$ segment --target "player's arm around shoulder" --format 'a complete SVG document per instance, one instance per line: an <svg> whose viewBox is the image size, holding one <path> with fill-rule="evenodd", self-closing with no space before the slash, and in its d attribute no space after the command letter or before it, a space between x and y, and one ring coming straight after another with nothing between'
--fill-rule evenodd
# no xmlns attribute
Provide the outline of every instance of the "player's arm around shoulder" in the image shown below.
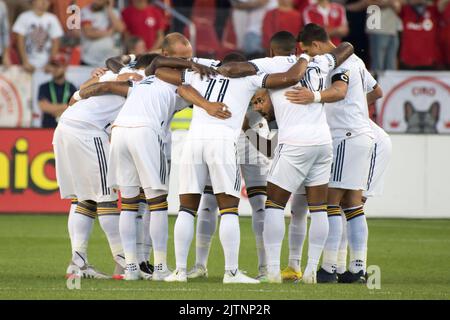
<svg viewBox="0 0 450 320"><path fill-rule="evenodd" d="M263 88L272 89L286 88L297 84L303 77L306 71L310 58L307 54L302 54L297 61L288 71L281 73L274 73L267 75L263 84Z"/></svg>
<svg viewBox="0 0 450 320"><path fill-rule="evenodd" d="M211 102L207 100L194 88L190 85L180 85L177 90L177 92L182 98L199 107L204 109L208 114L214 117L221 119L227 119L231 117L231 113L228 108L224 103L218 102Z"/></svg>

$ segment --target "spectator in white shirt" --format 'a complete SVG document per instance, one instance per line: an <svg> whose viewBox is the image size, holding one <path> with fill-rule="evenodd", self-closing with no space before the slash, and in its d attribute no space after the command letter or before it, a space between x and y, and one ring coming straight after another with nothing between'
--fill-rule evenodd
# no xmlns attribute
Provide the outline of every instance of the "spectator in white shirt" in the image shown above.
<svg viewBox="0 0 450 320"><path fill-rule="evenodd" d="M3 0L0 0L0 58L1 64L6 65L4 66L9 66L11 63L9 55L10 37L9 23L8 12L7 7Z"/></svg>
<svg viewBox="0 0 450 320"><path fill-rule="evenodd" d="M63 30L58 19L54 14L47 12L50 4L50 0L32 0L32 6L31 10L21 13L13 26L13 30L17 35L17 44L18 50L24 69L29 72L33 72L37 69L44 68L49 62L50 58L58 53L60 44L59 40L63 35Z"/></svg>
<svg viewBox="0 0 450 320"><path fill-rule="evenodd" d="M120 14L114 7L114 1L110 0L93 0L92 4L83 8L81 12L81 21L82 35L81 39L82 53L81 59L83 65L102 66L107 58L121 54L119 45L116 45L120 38L119 33L125 32L125 25L120 18ZM119 38L115 38L116 34Z"/></svg>

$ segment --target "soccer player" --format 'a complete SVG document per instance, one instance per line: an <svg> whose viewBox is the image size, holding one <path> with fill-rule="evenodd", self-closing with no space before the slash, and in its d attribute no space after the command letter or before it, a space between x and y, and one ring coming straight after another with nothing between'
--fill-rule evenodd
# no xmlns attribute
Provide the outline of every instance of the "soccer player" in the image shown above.
<svg viewBox="0 0 450 320"><path fill-rule="evenodd" d="M122 97L110 95L78 101L62 114L53 138L56 165L57 179L62 198L73 198L69 215L68 226L72 247L72 259L67 271L68 275L75 273L85 277L90 277L102 279L110 277L98 271L92 266L88 264L87 253L87 247L94 220L97 214L102 228L106 234L116 266L114 274L118 275L122 273L125 265L118 227L119 212L117 208L117 193L106 185L106 176L108 168L107 157L109 146L109 138L107 130L125 101ZM132 77L139 79L139 75L127 73L120 76L125 79ZM143 61L141 65L143 70L149 61ZM80 92L76 92L79 100ZM106 80L104 76L100 81Z"/></svg>
<svg viewBox="0 0 450 320"><path fill-rule="evenodd" d="M385 173L390 160L392 151L392 145L390 137L384 130L371 120L369 120L375 137L374 142L374 146L370 161L369 173L367 181L367 190L363 191L363 195L362 202L365 204L368 198L372 197L381 196L383 192ZM343 231L338 253L337 272L338 282L345 283L353 280L354 278L350 272L346 270L348 238L347 238L346 226L344 222L343 227ZM382 97L383 93L382 90L370 73L366 73L366 81L367 99L368 105L372 104L376 100Z"/></svg>
<svg viewBox="0 0 450 320"><path fill-rule="evenodd" d="M266 212L266 216L264 224L264 241L268 262L268 281L274 283L281 283L280 261L281 247L285 232L284 215L284 209L292 193L297 192L300 188L305 187L311 219L309 242L308 263L303 276L303 283L316 283L316 270L328 234L327 205L328 184L331 168L332 156L331 135L326 119L324 106L320 101L315 100L301 108L287 100L285 96L286 90L269 90L279 128L278 137L278 145L268 177ZM344 43L329 53L316 56L310 61L304 77L301 81L302 86L318 92L325 88L327 75L349 57L353 52L353 46L348 43ZM295 63L296 41L293 35L288 32L282 31L275 34L271 40L271 58L264 58L251 61L255 70L269 73L286 70ZM312 25L305 26L299 37L304 41L310 41L306 38ZM236 70L244 70L245 66L234 66ZM328 36L325 31L324 35L328 41Z"/></svg>
<svg viewBox="0 0 450 320"><path fill-rule="evenodd" d="M264 87L275 88L287 87L298 82L303 75L308 60L303 56L298 63L293 63L292 67L285 73L266 75L261 74L256 76L234 79L219 76L208 80L202 80L188 71L182 72L166 69L157 69L157 76L174 84L190 84L208 99L223 102L230 108L232 116L229 120L221 122L210 117L194 105L194 111L190 129L183 150L180 163L180 210L174 230L177 269L165 280L170 282L175 281L183 282L187 281L186 269L188 252L194 231L194 220L209 171L213 189L220 209L221 219L219 233L225 256L225 268L224 283L259 283L259 281L246 276L238 270L238 257L240 238L238 216L238 209L240 189L240 175L237 156L236 144L250 99L258 88ZM237 54L230 54L223 62L224 66L229 62L246 60ZM181 95L185 90L183 85L179 90Z"/></svg>
<svg viewBox="0 0 450 320"><path fill-rule="evenodd" d="M368 231L362 203L362 191L366 188L370 159L372 152L374 135L369 120L366 96L366 76L368 72L362 60L353 54L337 68L328 75L329 88L301 88L299 95L304 95L305 99L297 101L302 104L313 102L325 103L326 117L331 130L333 141L333 161L328 194L328 208L329 232L323 255L322 267L317 273L317 282L337 282L336 274L339 245L342 235L341 203L347 222L350 251L350 271L354 281L361 281L365 278L366 254ZM299 37L300 45L304 51L313 56L326 54L336 49L323 27L309 23Z"/></svg>
<svg viewBox="0 0 450 320"><path fill-rule="evenodd" d="M259 140L257 134L267 137L270 133L267 121L259 112L253 111L250 106L246 113L244 124L237 145L241 173L245 183L247 194L252 210L252 227L255 235L258 259L258 267L259 275L255 278L262 279L266 273L266 264L265 251L262 236L265 209L267 174L269 162L268 158L256 148L259 147L255 141L250 142L249 139ZM188 278L208 277L207 264L212 237L216 230L218 206L210 181L208 181L202 196L198 212L198 216L196 230L196 262L194 268L188 272ZM250 129L256 133L247 137L244 132Z"/></svg>
<svg viewBox="0 0 450 320"><path fill-rule="evenodd" d="M113 126L111 148L109 160L110 169L108 175L108 186L120 188L122 198L122 210L120 218L120 229L127 267L125 273L125 280L136 280L141 278L138 265L136 241L136 218L139 205L139 188L143 187L149 209L152 213L150 228L153 245L155 269L153 275L153 280L160 280L169 273L166 261L167 237L167 165L162 138L165 128L174 112L190 105L176 94L176 87L151 76L145 79L131 91ZM214 116L222 118L228 117L228 113L222 110L223 104L209 102L198 95L191 95L199 105L204 107ZM176 39L170 39L169 44L187 59L192 55L192 49L187 39L181 36L176 36ZM124 84L111 83L109 90L114 90ZM184 67L193 67L192 62L180 60L185 63ZM140 141L147 142L142 145Z"/></svg>

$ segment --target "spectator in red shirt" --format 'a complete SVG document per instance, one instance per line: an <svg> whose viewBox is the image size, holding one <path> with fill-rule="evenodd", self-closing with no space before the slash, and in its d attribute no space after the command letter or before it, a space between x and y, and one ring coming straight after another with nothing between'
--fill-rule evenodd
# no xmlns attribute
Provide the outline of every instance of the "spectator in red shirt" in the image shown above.
<svg viewBox="0 0 450 320"><path fill-rule="evenodd" d="M400 55L401 68L406 69L434 69L440 61L440 49L438 29L439 20L438 11L436 5L427 3L427 0L409 0L409 3L402 6L400 16L402 20L403 28Z"/></svg>
<svg viewBox="0 0 450 320"><path fill-rule="evenodd" d="M330 37L332 42L336 45L340 43L342 38L348 35L349 31L346 15L346 10L340 3L333 3L328 0L318 0L316 4L309 5L303 12L303 20L304 24L313 23L317 24L325 28Z"/></svg>
<svg viewBox="0 0 450 320"><path fill-rule="evenodd" d="M122 15L124 21L126 25L127 34L140 37L144 40L148 51L153 51L160 48L164 37L164 33L165 23L164 18L159 9L152 5L148 4L147 0L132 0L131 4L123 10Z"/></svg>
<svg viewBox="0 0 450 320"><path fill-rule="evenodd" d="M450 0L438 0L438 8L441 15L440 36L440 41L442 45L443 61L447 69L450 69Z"/></svg>
<svg viewBox="0 0 450 320"><path fill-rule="evenodd" d="M276 33L280 31L288 31L296 36L299 33L302 27L302 18L300 12L293 8L293 0L278 0L278 7L274 9L267 12L264 18L263 23L263 47L268 50L269 46L269 43L272 36Z"/></svg>

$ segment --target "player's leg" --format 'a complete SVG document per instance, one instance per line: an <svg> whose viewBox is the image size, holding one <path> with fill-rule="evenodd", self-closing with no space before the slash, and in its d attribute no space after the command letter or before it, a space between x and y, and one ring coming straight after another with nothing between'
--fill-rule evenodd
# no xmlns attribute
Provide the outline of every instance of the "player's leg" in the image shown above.
<svg viewBox="0 0 450 320"><path fill-rule="evenodd" d="M340 204L345 192L345 190L334 188L329 188L328 193L328 200L327 213L329 228L328 234L324 248L321 268L318 272L317 279L318 283L333 283L337 281L336 271L337 267L338 254L340 243L342 236L342 231L343 219L341 215L341 209Z"/></svg>
<svg viewBox="0 0 450 320"><path fill-rule="evenodd" d="M187 282L187 262L189 251L194 234L194 228L195 218L200 202L201 194L180 194L180 207L177 219L175 224L174 231L175 256L176 258L176 270L169 276L163 279L168 282Z"/></svg>
<svg viewBox="0 0 450 320"><path fill-rule="evenodd" d="M237 146L235 142L231 140L224 140L219 143L216 141L211 141L205 145L205 160L208 166L208 170L210 175L212 186L216 196L221 215L219 229L219 236L222 246L225 258L225 271L223 283L258 283L260 282L245 275L239 271L238 266L240 239L240 232L238 208L241 190L241 176L240 167L238 163Z"/></svg>
<svg viewBox="0 0 450 320"><path fill-rule="evenodd" d="M194 225L195 219L199 206L201 195L204 189L208 173L208 169L203 159L203 141L186 139L180 159L179 171L180 169L179 182L180 206L178 215L174 229L174 239L176 263L176 270L169 276L163 279L168 282L187 282L187 261L189 250L194 234Z"/></svg>
<svg viewBox="0 0 450 320"><path fill-rule="evenodd" d="M249 277L239 271L239 257L240 237L239 214L238 215L239 198L234 195L223 193L218 193L216 196L220 211L220 216L219 235L224 254L225 262L225 272L223 280L223 284L238 283L256 284L260 281Z"/></svg>
<svg viewBox="0 0 450 320"><path fill-rule="evenodd" d="M336 268L338 280L340 276L340 275L346 272L347 270L347 249L348 245L347 230L347 223L345 217L345 216L342 212L342 235L338 251L337 270Z"/></svg>
<svg viewBox="0 0 450 320"><path fill-rule="evenodd" d="M346 194L343 200L344 204L343 209L347 223L347 235L350 257L349 270L339 277L339 282L365 282L366 265L367 257L367 251L368 229L366 218L364 212L362 198L362 190L349 190Z"/></svg>
<svg viewBox="0 0 450 320"><path fill-rule="evenodd" d="M89 200L79 201L73 214L72 220L73 234L73 247L72 264L76 265L77 267L82 268L89 264L88 263L87 249L89 240L92 230L96 215L97 204L93 201Z"/></svg>
<svg viewBox="0 0 450 320"><path fill-rule="evenodd" d="M307 229L307 225L308 203L305 195L303 194L297 193L293 195L291 203L291 217L288 231L289 247L289 254L288 267L284 269L281 273L283 280L300 280L302 276L301 267L301 263L304 241L306 237Z"/></svg>
<svg viewBox="0 0 450 320"><path fill-rule="evenodd" d="M140 192L140 197L139 208L136 222L137 224L137 245L139 265L140 269L144 272L148 274L153 274L153 266L149 262L150 251L151 245L150 228L149 219L150 221L150 216L144 190L141 187Z"/></svg>
<svg viewBox="0 0 450 320"><path fill-rule="evenodd" d="M71 242L72 254L73 252L73 232L74 234L73 227L73 215L76 209L78 203L78 199L76 198L72 198L71 200L71 204L69 212L68 221L68 227L69 237Z"/></svg>
<svg viewBox="0 0 450 320"><path fill-rule="evenodd" d="M362 198L362 190L366 190L371 157L373 149L373 140L370 136L364 135L348 138L341 140L337 146L337 154L335 163L333 168L332 179L330 179L330 186L341 191L338 192L343 196L339 199L336 197L331 205L337 205L342 203L342 209L345 215L347 222L347 232L352 260L351 266L352 272L343 274L349 276L346 281L343 277L338 278L340 282L361 282L365 274L366 253L368 232L366 219L364 213ZM342 222L341 214L336 211L335 224L335 228L339 233L333 234L330 229L330 236L335 236L335 243L333 247L333 266L335 271L337 268L337 258L342 236ZM349 280L351 278L356 281Z"/></svg>
<svg viewBox="0 0 450 320"><path fill-rule="evenodd" d="M137 247L137 226L136 221L138 213L140 197L139 196L139 186L134 187L122 187L120 188L122 199L122 207L119 222L119 229L126 262L125 280L139 280L141 277L138 258Z"/></svg>
<svg viewBox="0 0 450 320"><path fill-rule="evenodd" d="M267 261L264 244L263 234L265 215L265 203L267 199L267 167L263 165L253 164L241 164L242 175L245 182L248 199L252 209L252 228L255 236L258 261L258 274L257 278L264 280L267 276Z"/></svg>
<svg viewBox="0 0 450 320"><path fill-rule="evenodd" d="M188 272L188 278L208 277L207 267L207 263L211 246L212 238L217 228L217 222L218 208L217 201L215 196L210 182L209 185L206 186L202 195L198 211L198 215L196 229L196 262L194 268Z"/></svg>
<svg viewBox="0 0 450 320"><path fill-rule="evenodd" d="M167 190L154 190L146 188L144 189L147 200L148 210L151 214L150 233L152 239L154 262L153 280L159 281L164 279L170 272L167 265L167 253L168 231L168 213Z"/></svg>
<svg viewBox="0 0 450 320"><path fill-rule="evenodd" d="M113 258L116 264L113 276L113 278L119 279L123 278L123 275L126 267L125 258L121 241L119 226L120 214L118 207L117 200L113 201L109 201L101 202L97 203L97 212L100 225L106 236L110 247Z"/></svg>

